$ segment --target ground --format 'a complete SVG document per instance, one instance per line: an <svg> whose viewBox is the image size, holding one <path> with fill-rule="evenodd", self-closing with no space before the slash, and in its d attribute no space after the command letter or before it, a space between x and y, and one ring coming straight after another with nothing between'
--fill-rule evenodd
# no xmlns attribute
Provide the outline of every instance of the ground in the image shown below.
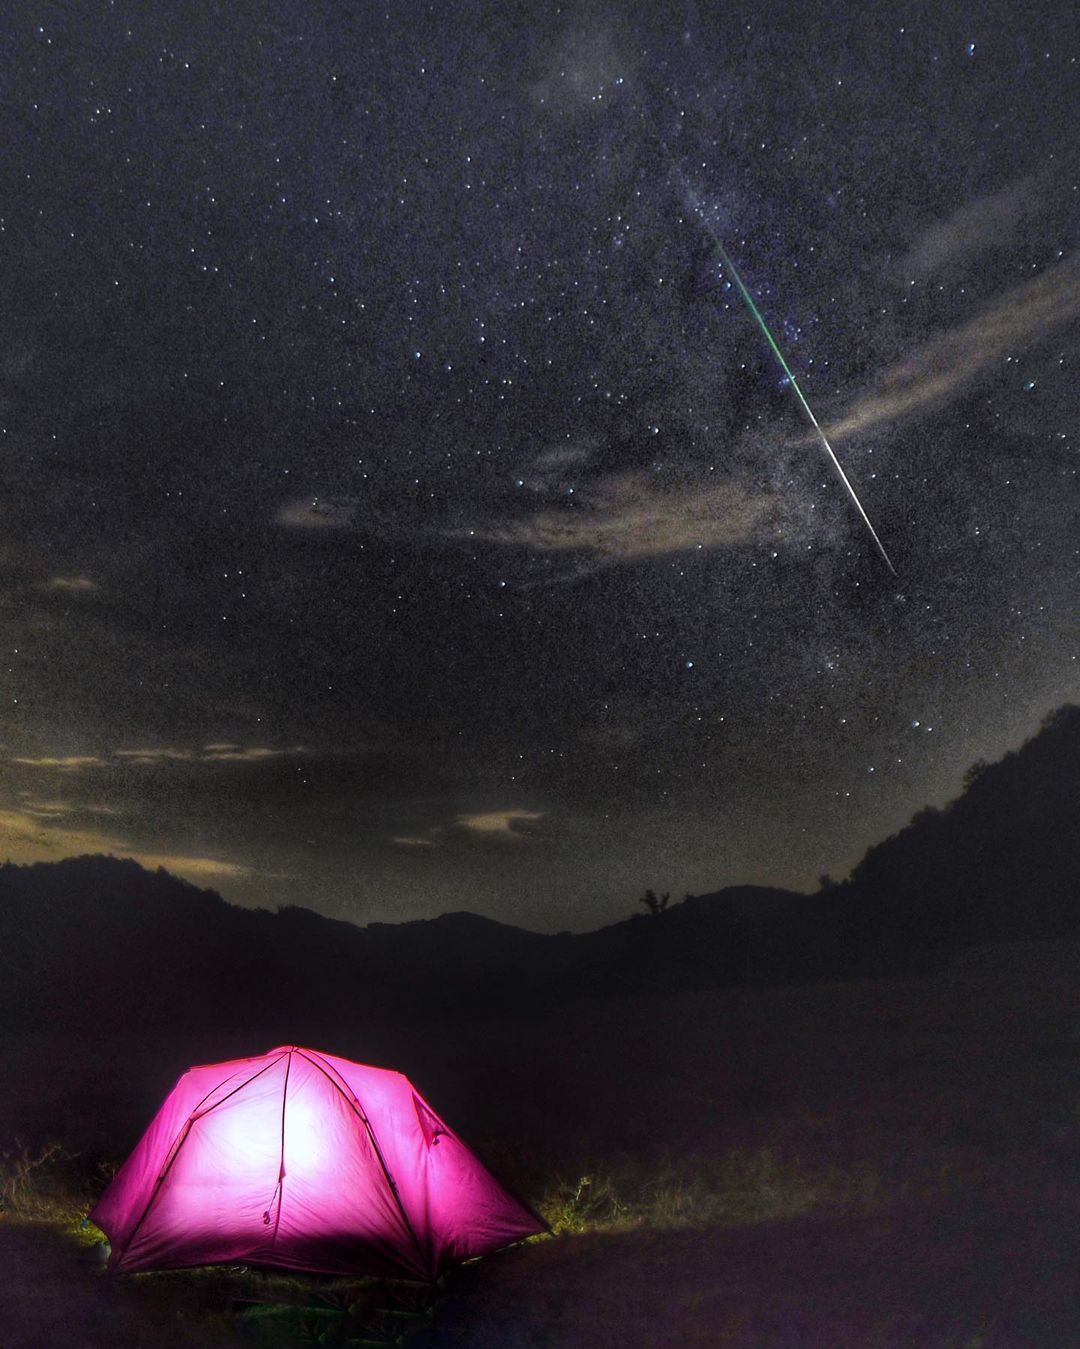
<svg viewBox="0 0 1080 1349"><path fill-rule="evenodd" d="M1043 944L973 951L934 975L792 989L757 989L578 1004L548 1015L457 1026L369 1026L326 1037L320 1047L403 1068L512 1186L541 1206L558 1233L450 1274L426 1317L394 1295L380 1312L366 1291L295 1280L286 1289L239 1273L112 1278L103 1274L94 1249L10 1206L0 1226L0 1322L5 1346L360 1343L362 1324L421 1349L690 1349L720 1346L761 1349L1065 1349L1080 1343L1080 998L1080 949ZM122 1040L10 1038L3 1043L5 1135L38 1140L52 1127L91 1188L111 1137L129 1138L185 1064L268 1047L239 1035Z"/></svg>

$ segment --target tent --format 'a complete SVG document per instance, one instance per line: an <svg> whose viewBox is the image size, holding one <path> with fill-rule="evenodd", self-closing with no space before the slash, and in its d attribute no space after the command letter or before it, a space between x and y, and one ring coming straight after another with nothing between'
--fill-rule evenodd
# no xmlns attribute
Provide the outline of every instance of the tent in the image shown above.
<svg viewBox="0 0 1080 1349"><path fill-rule="evenodd" d="M295 1046L281 1046L262 1056L191 1068L177 1081L145 1133L90 1215L111 1241L110 1268L129 1271L232 1262L338 1274L373 1273L433 1280L451 1263L487 1253L547 1228L540 1218L505 1189L437 1115L403 1075Z"/></svg>

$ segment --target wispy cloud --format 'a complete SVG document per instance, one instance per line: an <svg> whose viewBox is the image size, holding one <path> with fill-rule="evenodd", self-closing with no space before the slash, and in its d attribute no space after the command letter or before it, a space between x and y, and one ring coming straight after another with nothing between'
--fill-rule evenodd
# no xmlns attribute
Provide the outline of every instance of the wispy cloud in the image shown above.
<svg viewBox="0 0 1080 1349"><path fill-rule="evenodd" d="M109 816L117 816L125 813L116 807L97 802L85 803L75 803L59 799L43 800L38 799L30 792L20 792L18 796L22 803L21 809L27 814L44 819L55 819L80 815Z"/></svg>
<svg viewBox="0 0 1080 1349"><path fill-rule="evenodd" d="M323 531L343 528L353 524L356 514L359 499L352 497L322 497L317 494L293 500L283 505L278 512L276 518L277 523L293 529Z"/></svg>
<svg viewBox="0 0 1080 1349"><path fill-rule="evenodd" d="M280 758L301 755L307 752L302 745L283 748L247 747L231 743L216 743L204 746L201 751L172 747L152 747L118 750L114 751L115 757L120 760L149 765L173 762L187 762L203 764L220 763L260 763Z"/></svg>
<svg viewBox="0 0 1080 1349"><path fill-rule="evenodd" d="M227 860L188 854L144 851L126 840L88 829L73 828L63 824L54 824L31 811L23 810L0 810L0 854L16 862L53 861L66 857L88 854L108 854L133 858L142 865L152 869L160 866L193 880L238 879L252 874L250 868Z"/></svg>
<svg viewBox="0 0 1080 1349"><path fill-rule="evenodd" d="M128 855L148 869L164 868L169 871L192 880L227 879L240 879L254 874L252 869L243 865L219 859L180 854L133 852Z"/></svg>
<svg viewBox="0 0 1080 1349"><path fill-rule="evenodd" d="M82 575L56 576L50 578L46 584L49 589L74 594L85 594L97 591L98 585L91 579Z"/></svg>
<svg viewBox="0 0 1080 1349"><path fill-rule="evenodd" d="M838 419L830 422L825 429L831 440L836 441L935 407L957 394L967 383L1056 328L1080 316L1080 254L1074 254L1054 267L1004 294L974 319L946 331L914 351L908 359L893 366Z"/></svg>
<svg viewBox="0 0 1080 1349"><path fill-rule="evenodd" d="M520 828L521 823L528 824L544 818L544 812L515 809L457 815L456 820L457 826L472 834L486 838L513 841L525 841L528 837L528 831Z"/></svg>
<svg viewBox="0 0 1080 1349"><path fill-rule="evenodd" d="M40 800L31 792L19 792L20 808L23 812L45 820L65 819L74 815L123 815L124 811L114 805L108 805L101 801L65 801L55 798L50 800Z"/></svg>
<svg viewBox="0 0 1080 1349"><path fill-rule="evenodd" d="M645 473L629 473L601 478L577 491L572 505L558 509L545 509L525 518L474 530L472 536L545 553L580 552L614 562L660 555L697 548L714 548L750 541L779 511L779 499L768 493L753 494L732 479L664 489Z"/></svg>
<svg viewBox="0 0 1080 1349"><path fill-rule="evenodd" d="M143 748L116 750L112 752L117 759L146 764L153 764L174 761L189 761L196 757L192 751L166 747L159 748Z"/></svg>
<svg viewBox="0 0 1080 1349"><path fill-rule="evenodd" d="M202 762L229 762L252 763L263 762L274 759L303 755L307 752L303 746L295 746L278 749L263 747L243 747L235 745L206 746L204 752L200 757Z"/></svg>
<svg viewBox="0 0 1080 1349"><path fill-rule="evenodd" d="M20 793L23 803L22 809L26 814L43 819L56 819L73 814L78 808L69 803L59 800L47 800L43 801L34 799L27 793Z"/></svg>
<svg viewBox="0 0 1080 1349"><path fill-rule="evenodd" d="M0 810L0 850L13 861L40 860L51 860L74 854L92 852L113 852L124 849L120 841L93 830L86 830L53 824L39 813L20 810Z"/></svg>
<svg viewBox="0 0 1080 1349"><path fill-rule="evenodd" d="M573 116L591 108L603 109L611 100L633 68L634 62L619 29L575 27L567 30L549 58L546 67L534 82L530 92L535 104L559 116Z"/></svg>
<svg viewBox="0 0 1080 1349"><path fill-rule="evenodd" d="M46 756L30 757L16 756L11 761L18 764L37 768L56 769L66 772L76 772L90 768L107 767L107 761L99 756L89 755L73 755L71 756Z"/></svg>
<svg viewBox="0 0 1080 1349"><path fill-rule="evenodd" d="M946 266L1010 242L1024 222L1034 217L1043 207L1042 193L1037 178L1030 177L1012 183L996 192L965 203L942 220L935 222L920 234L909 251L896 261L893 268L898 280L906 284L912 281L923 281L939 273Z"/></svg>
<svg viewBox="0 0 1080 1349"><path fill-rule="evenodd" d="M389 838L390 844L407 849L424 850L450 847L467 839L490 841L496 843L523 843L533 837L530 826L545 818L545 812L513 808L512 809L461 813L455 816L450 824L436 824L419 833L394 835Z"/></svg>
<svg viewBox="0 0 1080 1349"><path fill-rule="evenodd" d="M174 746L144 746L111 750L108 757L96 755L47 756L15 756L10 759L11 763L31 767L72 773L87 769L114 767L119 764L158 766L169 764L185 764L205 765L223 763L258 764L282 758L307 754L305 747L300 745L278 748L259 746L245 746L229 742L207 744L200 750Z"/></svg>
<svg viewBox="0 0 1080 1349"><path fill-rule="evenodd" d="M579 436L574 439L548 446L536 453L527 470L529 480L548 485L569 473L580 470L594 457L601 447L601 442L593 437Z"/></svg>

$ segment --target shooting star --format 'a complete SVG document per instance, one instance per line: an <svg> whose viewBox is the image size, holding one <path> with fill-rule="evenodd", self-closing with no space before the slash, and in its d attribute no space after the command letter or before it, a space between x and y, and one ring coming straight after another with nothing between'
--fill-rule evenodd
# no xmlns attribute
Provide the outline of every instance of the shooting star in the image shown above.
<svg viewBox="0 0 1080 1349"><path fill-rule="evenodd" d="M735 265L682 173L678 171L687 197L699 220L714 244L724 266L731 274L742 297L762 332L816 434L827 453L846 490L870 533L879 552L892 574L896 576L896 571L881 541L797 381Z"/></svg>

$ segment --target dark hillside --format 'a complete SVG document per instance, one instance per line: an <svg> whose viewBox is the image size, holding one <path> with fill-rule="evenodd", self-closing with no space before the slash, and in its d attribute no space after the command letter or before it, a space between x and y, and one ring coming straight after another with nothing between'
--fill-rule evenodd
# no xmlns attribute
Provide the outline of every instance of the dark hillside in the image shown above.
<svg viewBox="0 0 1080 1349"><path fill-rule="evenodd" d="M547 1008L578 997L769 983L797 983L855 974L929 968L958 949L990 942L1062 938L1078 931L1080 851L1080 708L1065 707L1048 719L1039 735L997 764L972 768L964 793L944 810L923 810L904 830L871 849L848 881L810 895L742 886L688 899L657 914L640 914L589 934L544 936L463 912L433 920L357 927L292 905L275 913L240 908L161 871L149 873L130 860L87 856L58 863L0 867L0 1026L11 1029L86 1027L98 1029L252 1027L289 1036L343 1019L481 1015Z"/></svg>
<svg viewBox="0 0 1080 1349"><path fill-rule="evenodd" d="M942 810L925 809L901 832L870 849L837 898L863 953L889 960L903 950L957 949L974 943L1063 937L1077 931L1080 909L1080 708L1069 704L1047 718L1039 735L994 765L976 764L968 773L964 793Z"/></svg>

